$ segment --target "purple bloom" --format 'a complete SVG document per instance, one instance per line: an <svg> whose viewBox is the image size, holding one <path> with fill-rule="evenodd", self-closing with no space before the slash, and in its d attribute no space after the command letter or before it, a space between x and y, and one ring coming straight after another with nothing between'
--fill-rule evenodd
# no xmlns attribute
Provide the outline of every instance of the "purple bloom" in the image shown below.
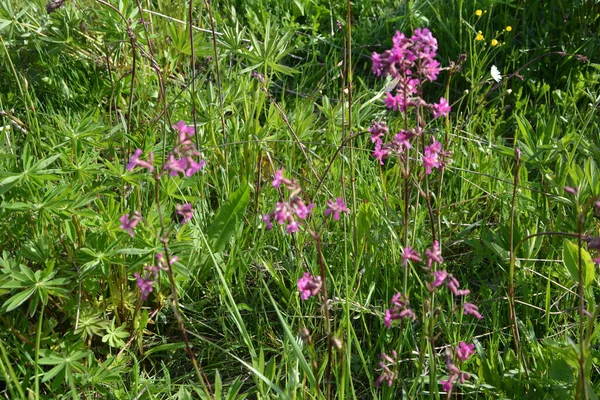
<svg viewBox="0 0 600 400"><path fill-rule="evenodd" d="M398 375L388 367L397 363L397 353L394 349L392 352L392 357L382 352L380 356L382 360L379 364L382 370L380 377L374 383L377 388L381 383L386 382L388 387L392 385L393 381Z"/></svg>
<svg viewBox="0 0 600 400"><path fill-rule="evenodd" d="M342 198L337 198L335 201L331 200L327 200L327 206L328 208L324 211L326 217L332 214L335 221L338 221L340 217L340 213L344 212L347 213L351 213L345 202Z"/></svg>
<svg viewBox="0 0 600 400"><path fill-rule="evenodd" d="M267 214L262 216L262 220L265 222L266 226L267 229L270 230L274 227L273 226L271 222L271 218L269 214Z"/></svg>
<svg viewBox="0 0 600 400"><path fill-rule="evenodd" d="M449 153L445 151L442 151L442 147L441 143L434 139L431 145L425 147L424 152L423 159L422 157L423 164L426 169L426 174L431 174L433 168L442 169L446 164L445 159L449 157Z"/></svg>
<svg viewBox="0 0 600 400"><path fill-rule="evenodd" d="M471 355L475 353L475 349L474 351L475 345L473 344L468 344L468 345L463 341L462 340L456 348L455 351L457 358L461 361L465 361L469 359Z"/></svg>
<svg viewBox="0 0 600 400"><path fill-rule="evenodd" d="M417 134L413 131L400 130L400 133L396 134L394 138L394 146L400 153L403 149L408 150L412 147L410 141Z"/></svg>
<svg viewBox="0 0 600 400"><path fill-rule="evenodd" d="M149 161L140 160L139 158L142 154L142 149L136 149L134 153L131 157L126 167L126 170L133 171L136 166L140 166L140 167L145 168L150 172L154 172L153 159L153 154L151 151L149 154Z"/></svg>
<svg viewBox="0 0 600 400"><path fill-rule="evenodd" d="M280 186L284 178L283 177L283 170L277 170L275 174L274 178L272 182L273 187L277 188L278 187Z"/></svg>
<svg viewBox="0 0 600 400"><path fill-rule="evenodd" d="M130 214L127 214L123 215L120 219L121 224L120 228L126 231L133 237L135 234L133 230L138 223L139 223L141 219L141 215L140 213L136 211L132 216L130 220L129 215Z"/></svg>
<svg viewBox="0 0 600 400"><path fill-rule="evenodd" d="M182 120L181 120L176 123L178 124L171 126L179 132L179 140L180 142L184 142L192 138L195 134L195 127L193 126L186 125L184 121Z"/></svg>
<svg viewBox="0 0 600 400"><path fill-rule="evenodd" d="M384 100L385 105L386 103L386 107L396 111L400 110L401 111L406 111L404 99L402 96L398 95L394 96L389 92L386 93L386 97Z"/></svg>
<svg viewBox="0 0 600 400"><path fill-rule="evenodd" d="M142 277L139 273L134 273L134 277L136 278L136 284L140 289L141 293L142 301L146 300L148 296L153 290L154 281L147 276Z"/></svg>
<svg viewBox="0 0 600 400"><path fill-rule="evenodd" d="M441 286L448 275L446 271L444 270L438 270L433 272L434 277L434 281L432 284L433 287L437 287Z"/></svg>
<svg viewBox="0 0 600 400"><path fill-rule="evenodd" d="M437 118L441 116L447 116L451 109L446 99L442 97L437 104L433 103L432 108L434 114L434 118Z"/></svg>
<svg viewBox="0 0 600 400"><path fill-rule="evenodd" d="M483 317L478 311L478 307L472 303L466 302L464 303L463 304L463 310L464 315L470 315L474 316L479 319L482 319Z"/></svg>
<svg viewBox="0 0 600 400"><path fill-rule="evenodd" d="M431 82L436 80L440 71L440 64L437 60L431 59L425 59L421 61L418 67L418 73L425 78ZM449 106L448 109L449 112Z"/></svg>
<svg viewBox="0 0 600 400"><path fill-rule="evenodd" d="M385 122L378 123L378 122L373 121L372 125L369 129L368 127L368 131L371 135L370 136L372 142L375 143L382 143L382 136L389 132L389 129L385 123Z"/></svg>
<svg viewBox="0 0 600 400"><path fill-rule="evenodd" d="M439 244L439 243L436 239L433 243L432 248L425 251L425 255L427 260L427 267L429 270L432 266L435 261L439 266L443 263L443 259L441 254L441 250Z"/></svg>
<svg viewBox="0 0 600 400"><path fill-rule="evenodd" d="M405 268L407 264L408 259L416 262L420 262L422 261L419 255L411 246L407 246L404 250L403 252L402 259L403 259L402 264Z"/></svg>
<svg viewBox="0 0 600 400"><path fill-rule="evenodd" d="M292 203L296 216L301 219L306 219L311 212L315 205L312 203L308 205L305 205L303 201L298 198L296 198Z"/></svg>
<svg viewBox="0 0 600 400"><path fill-rule="evenodd" d="M458 280L450 274L448 277L447 285L450 290L453 294L455 296L459 297L468 295L471 291L467 289L461 290L459 290L460 284Z"/></svg>
<svg viewBox="0 0 600 400"><path fill-rule="evenodd" d="M440 380L440 382L438 383L442 384L443 390L446 392L450 392L452 388L453 382L456 378L455 375L453 375L449 377L449 380Z"/></svg>
<svg viewBox="0 0 600 400"><path fill-rule="evenodd" d="M170 171L170 176L176 176L180 173L185 174L187 167L187 160L183 159L176 159L172 153L168 157L168 162L164 165L165 170Z"/></svg>
<svg viewBox="0 0 600 400"><path fill-rule="evenodd" d="M372 153L373 157L379 160L380 165L384 165L384 160L389 156L390 152L389 148L386 147L388 146L383 145L380 143L376 143L374 152Z"/></svg>
<svg viewBox="0 0 600 400"><path fill-rule="evenodd" d="M564 186L564 191L572 195L577 195L578 191L578 189L579 188L575 187Z"/></svg>
<svg viewBox="0 0 600 400"><path fill-rule="evenodd" d="M306 300L312 296L316 296L319 292L321 288L322 281L320 276L312 276L307 272L298 280L297 285L302 300Z"/></svg>
<svg viewBox="0 0 600 400"><path fill-rule="evenodd" d="M299 231L299 226L298 224L295 220L291 222L286 226L286 233L291 234Z"/></svg>
<svg viewBox="0 0 600 400"><path fill-rule="evenodd" d="M178 131L178 142L173 151L168 157L164 168L172 176L177 176L181 174L186 177L190 177L201 170L205 166L206 162L205 160L196 161L196 158L200 157L200 153L196 149L194 144L191 139L195 134L195 127L186 125L182 120L172 127Z"/></svg>
<svg viewBox="0 0 600 400"><path fill-rule="evenodd" d="M140 149L136 149L134 153L131 157L126 167L127 170L132 171L135 167L136 166L140 156L141 156L142 152L142 150Z"/></svg>
<svg viewBox="0 0 600 400"><path fill-rule="evenodd" d="M193 211L192 205L188 203L189 204L178 204L175 206L177 214L183 216L181 223L184 224L190 220L191 220Z"/></svg>
<svg viewBox="0 0 600 400"><path fill-rule="evenodd" d="M392 308L385 311L384 322L387 328L391 328L392 320L400 319L409 318L414 320L416 317L415 313L408 307L409 302L407 296L399 292L393 296L391 300Z"/></svg>
<svg viewBox="0 0 600 400"><path fill-rule="evenodd" d="M192 157L188 157L187 159L188 165L186 170L185 171L185 177L189 177L200 171L206 164L206 160L201 160L197 163Z"/></svg>

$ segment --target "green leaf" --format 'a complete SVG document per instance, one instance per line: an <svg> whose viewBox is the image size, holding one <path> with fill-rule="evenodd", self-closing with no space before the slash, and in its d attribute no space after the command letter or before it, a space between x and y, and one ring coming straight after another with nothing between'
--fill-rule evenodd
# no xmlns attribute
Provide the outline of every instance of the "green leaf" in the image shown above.
<svg viewBox="0 0 600 400"><path fill-rule="evenodd" d="M15 295L10 298L3 304L3 308L8 312L13 310L18 307L28 299L32 296L36 289L35 287L32 287Z"/></svg>
<svg viewBox="0 0 600 400"><path fill-rule="evenodd" d="M250 195L250 185L244 185L234 192L228 202L219 208L218 213L213 223L208 230L207 235L212 247L213 252L218 253L223 251L229 242L234 232L239 220L245 212L249 203Z"/></svg>
<svg viewBox="0 0 600 400"><path fill-rule="evenodd" d="M176 343L169 343L161 345L156 346L149 350L145 352L144 357L145 358L155 353L164 352L172 352L172 351L185 348L185 343L183 342L178 342Z"/></svg>
<svg viewBox="0 0 600 400"><path fill-rule="evenodd" d="M579 249L578 245L565 239L563 249L563 261L573 281L578 283L579 279L579 254L578 256ZM595 280L595 266L591 256L587 250L581 248L581 262L583 282L586 287L590 285Z"/></svg>

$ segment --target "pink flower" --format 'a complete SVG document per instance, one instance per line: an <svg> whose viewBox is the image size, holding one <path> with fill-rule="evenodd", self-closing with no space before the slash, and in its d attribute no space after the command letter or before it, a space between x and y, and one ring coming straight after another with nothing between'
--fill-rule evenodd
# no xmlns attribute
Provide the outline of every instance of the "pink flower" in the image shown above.
<svg viewBox="0 0 600 400"><path fill-rule="evenodd" d="M441 254L441 250L439 244L439 243L436 239L433 243L432 248L425 251L425 254L427 261L426 263L429 270L432 266L435 261L439 266L443 263L443 259Z"/></svg>
<svg viewBox="0 0 600 400"><path fill-rule="evenodd" d="M134 171L133 170L137 164L138 160L142 153L142 150L140 149L136 149L134 153L131 157L128 164L127 163L126 169L130 171Z"/></svg>
<svg viewBox="0 0 600 400"><path fill-rule="evenodd" d="M432 168L441 169L446 165L445 159L451 155L446 151L442 151L442 147L441 143L434 139L431 145L425 147L424 152L423 159L422 157L423 164L426 169L426 174L431 174Z"/></svg>
<svg viewBox="0 0 600 400"><path fill-rule="evenodd" d="M195 127L193 126L186 125L184 121L182 120L181 120L176 123L178 124L171 126L179 132L179 139L180 143L188 140L194 136L195 134Z"/></svg>
<svg viewBox="0 0 600 400"><path fill-rule="evenodd" d="M391 326L393 320L400 319L409 318L414 320L416 317L415 313L408 307L408 300L407 296L401 293L397 293L397 294L393 296L391 300L392 308L385 311L384 319L384 323L388 329L392 327Z"/></svg>
<svg viewBox="0 0 600 400"><path fill-rule="evenodd" d="M394 349L392 352L392 357L382 352L380 356L382 360L379 364L382 370L380 376L374 383L377 388L381 383L386 382L388 387L392 385L393 381L398 375L388 367L397 363L397 353Z"/></svg>
<svg viewBox="0 0 600 400"><path fill-rule="evenodd" d="M149 154L149 161L140 160L139 158L142 154L142 149L136 149L134 153L131 157L126 167L126 170L133 171L136 166L140 166L140 167L145 168L150 172L154 172L153 159L153 154L151 151Z"/></svg>
<svg viewBox="0 0 600 400"><path fill-rule="evenodd" d="M192 205L188 203L189 204L182 204L184 205L178 204L176 206L176 212L183 217L181 223L184 224L190 220L191 220L192 216L193 208L192 210Z"/></svg>
<svg viewBox="0 0 600 400"><path fill-rule="evenodd" d="M283 170L277 170L275 174L274 178L272 182L273 187L277 188L278 187L280 186L283 181Z"/></svg>
<svg viewBox="0 0 600 400"><path fill-rule="evenodd" d="M295 221L291 221L286 227L286 233L291 234L299 231L299 226L297 222Z"/></svg>
<svg viewBox="0 0 600 400"><path fill-rule="evenodd" d="M384 100L385 105L386 103L386 107L396 111L400 110L401 111L406 111L405 106L404 98L400 95L392 96L390 92L386 92L386 97Z"/></svg>
<svg viewBox="0 0 600 400"><path fill-rule="evenodd" d="M461 296L465 296L469 294L470 290L466 289L462 290L459 290L460 284L458 280L454 277L451 275L449 275L447 283L447 285L450 290L453 294L453 295L458 297Z"/></svg>
<svg viewBox="0 0 600 400"><path fill-rule="evenodd" d="M390 152L389 148L385 147L380 143L376 143L374 152L372 153L373 157L379 160L380 165L384 165L384 160L389 156Z"/></svg>
<svg viewBox="0 0 600 400"><path fill-rule="evenodd" d="M433 272L434 277L434 281L432 284L433 287L438 287L442 285L447 276L448 275L446 271L442 270L438 270Z"/></svg>
<svg viewBox="0 0 600 400"><path fill-rule="evenodd" d="M136 278L136 285L140 288L142 301L146 300L148 296L153 290L154 281L148 276L147 275L143 277L138 273L134 273L134 277Z"/></svg>
<svg viewBox="0 0 600 400"><path fill-rule="evenodd" d="M322 282L320 276L312 276L307 272L298 280L297 285L302 300L306 300L312 296L316 296L319 292L321 287Z"/></svg>
<svg viewBox="0 0 600 400"><path fill-rule="evenodd" d="M135 234L133 230L140 221L141 219L141 215L140 213L136 211L132 216L130 220L129 215L130 214L127 214L123 215L120 219L121 224L120 228L126 231L133 237Z"/></svg>
<svg viewBox="0 0 600 400"><path fill-rule="evenodd" d="M408 150L412 147L410 141L415 135L414 131L411 131L401 130L400 133L396 134L394 138L394 147L395 147L397 151Z"/></svg>
<svg viewBox="0 0 600 400"><path fill-rule="evenodd" d="M301 219L306 219L308 216L312 211L312 209L316 206L312 203L306 206L304 203L301 199L297 198L293 202L292 200L292 204L294 208L294 211L297 217Z"/></svg>
<svg viewBox="0 0 600 400"><path fill-rule="evenodd" d="M335 201L331 200L327 200L327 206L328 208L324 211L326 217L332 214L335 221L338 221L342 212L351 213L345 202L342 198L337 198Z"/></svg>
<svg viewBox="0 0 600 400"><path fill-rule="evenodd" d="M564 191L572 195L577 195L578 191L578 189L579 188L575 187L564 186Z"/></svg>
<svg viewBox="0 0 600 400"><path fill-rule="evenodd" d="M389 132L389 129L385 123L386 122L383 122L379 123L374 121L373 120L372 125L369 129L368 127L368 131L371 135L370 134L370 138L373 143L382 143L382 136Z"/></svg>
<svg viewBox="0 0 600 400"><path fill-rule="evenodd" d="M267 214L262 216L262 220L265 222L266 226L267 229L270 230L274 227L273 226L271 222L271 218L270 215Z"/></svg>
<svg viewBox="0 0 600 400"><path fill-rule="evenodd" d="M419 255L411 246L407 246L404 250L403 252L402 259L403 259L402 264L405 268L407 264L408 259L416 262L420 262L422 261Z"/></svg>
<svg viewBox="0 0 600 400"><path fill-rule="evenodd" d="M472 303L466 302L464 303L463 304L463 310L464 315L470 315L474 316L479 319L482 319L483 317L478 311L478 307Z"/></svg>
<svg viewBox="0 0 600 400"><path fill-rule="evenodd" d="M461 361L465 361L469 359L471 355L475 353L475 349L474 351L475 345L473 344L468 344L468 345L463 341L461 341L455 350L457 358Z"/></svg>
<svg viewBox="0 0 600 400"><path fill-rule="evenodd" d="M437 118L441 116L447 116L451 109L451 108L445 98L440 98L439 103L435 104L432 105L432 109L434 114L434 118Z"/></svg>

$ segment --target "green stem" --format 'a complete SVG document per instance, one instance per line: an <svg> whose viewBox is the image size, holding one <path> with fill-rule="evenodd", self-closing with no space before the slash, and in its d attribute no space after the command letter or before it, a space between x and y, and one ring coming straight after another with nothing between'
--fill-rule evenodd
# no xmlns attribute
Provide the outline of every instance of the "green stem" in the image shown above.
<svg viewBox="0 0 600 400"><path fill-rule="evenodd" d="M37 328L35 348L35 369L34 367L35 375L34 381L35 393L35 400L39 400L40 396L39 395L39 370L38 372L39 366L38 362L39 360L39 353L41 342L41 338L43 321L43 317L45 308L45 305L42 301L42 304Z"/></svg>

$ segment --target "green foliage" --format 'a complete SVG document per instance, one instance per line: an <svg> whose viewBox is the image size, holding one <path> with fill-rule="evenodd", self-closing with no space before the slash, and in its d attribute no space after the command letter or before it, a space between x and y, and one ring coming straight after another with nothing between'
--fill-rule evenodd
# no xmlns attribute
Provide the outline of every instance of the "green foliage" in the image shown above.
<svg viewBox="0 0 600 400"><path fill-rule="evenodd" d="M585 239L600 236L594 202L599 194L600 10L596 1L454 0L361 1L299 0L258 0L192 1L192 29L187 1L0 1L0 327L0 394L6 398L209 399L278 398L327 398L328 382L336 398L444 398L439 380L448 379L445 352L463 341L476 344L476 355L460 367L478 377L452 389L457 398L591 398L599 391L600 339L597 248L588 240L577 241L579 218ZM372 121L388 121L392 133L417 123L384 108L386 81L372 76L370 55L390 47L395 30L409 33L417 27L430 27L439 42L439 60L444 68L466 53L461 68L444 70L423 96L428 101L444 96L453 104L450 118L429 124L424 138L437 137L452 151L452 163L436 178L411 177L408 193L400 164L390 158L381 167L373 158L367 131ZM447 270L465 286L485 317L480 321L463 316L454 297L438 290L431 310L430 274L417 263L402 267L405 228L411 244L421 255L437 232ZM171 126L180 119L197 126L194 141L208 165L191 178L164 176L157 180L144 168L124 169L135 148L152 155L158 173L178 140ZM304 228L320 232L322 253L307 230L287 236L278 223L268 232L261 220L287 193L271 188L272 175L281 168L302 186L302 198L317 205ZM421 320L388 329L381 322L392 295L405 290ZM316 276L322 269L327 279L330 338L322 305L315 297L301 302L296 282L306 271ZM168 272L162 269L146 301L142 301L134 273L143 274L165 250L179 258ZM392 387L373 385L381 371L380 354L394 349L400 354ZM514 253L515 314L521 349L514 348L508 299L511 249ZM343 196L352 212L336 222L324 217L325 202ZM143 216L132 237L120 227L120 218L138 211ZM193 219L182 225L174 205L193 204ZM516 146L522 151L510 232ZM209 395L194 370L189 354L193 354L211 387ZM496 83L489 73L494 64L503 78ZM565 193L564 186L578 188L577 195ZM412 206L404 217L405 198ZM416 157L425 141L413 148Z"/></svg>

